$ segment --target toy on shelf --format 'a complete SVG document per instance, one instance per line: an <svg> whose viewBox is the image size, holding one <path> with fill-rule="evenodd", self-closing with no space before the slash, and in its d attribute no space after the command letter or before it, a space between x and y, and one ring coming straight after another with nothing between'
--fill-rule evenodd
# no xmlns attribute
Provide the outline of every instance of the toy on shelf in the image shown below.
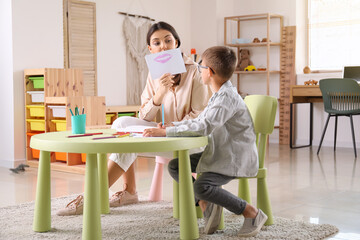
<svg viewBox="0 0 360 240"><path fill-rule="evenodd" d="M271 40L266 39L268 38L263 38L261 42L271 42Z"/></svg>
<svg viewBox="0 0 360 240"><path fill-rule="evenodd" d="M245 68L250 65L253 65L252 61L249 59L250 53L248 49L240 49L239 52L240 59L239 60L237 67L240 71L244 71Z"/></svg>
<svg viewBox="0 0 360 240"><path fill-rule="evenodd" d="M199 62L199 60L200 56L196 53L196 49L194 48L192 48L191 51L191 59L195 62Z"/></svg>
<svg viewBox="0 0 360 240"><path fill-rule="evenodd" d="M311 73L311 69L307 66L305 67L304 67L303 71L306 75L307 74Z"/></svg>
<svg viewBox="0 0 360 240"><path fill-rule="evenodd" d="M314 80L308 80L310 81L306 81L305 80L304 85L317 85L318 81Z"/></svg>
<svg viewBox="0 0 360 240"><path fill-rule="evenodd" d="M254 38L253 41L253 43L260 43L260 42L259 38Z"/></svg>
<svg viewBox="0 0 360 240"><path fill-rule="evenodd" d="M266 71L267 69L267 68L263 66L259 66L257 69L257 71Z"/></svg>
<svg viewBox="0 0 360 240"><path fill-rule="evenodd" d="M247 66L244 70L245 71L256 71L257 70L255 66L251 65Z"/></svg>

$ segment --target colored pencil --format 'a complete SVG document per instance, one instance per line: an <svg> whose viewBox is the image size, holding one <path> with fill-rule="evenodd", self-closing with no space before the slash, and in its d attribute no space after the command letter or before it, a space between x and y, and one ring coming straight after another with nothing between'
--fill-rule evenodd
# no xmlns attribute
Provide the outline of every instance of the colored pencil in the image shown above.
<svg viewBox="0 0 360 240"><path fill-rule="evenodd" d="M92 140L108 139L113 138L118 138L128 136L130 136L130 133L129 133L127 134L126 134L118 136L116 135L104 137L92 138Z"/></svg>
<svg viewBox="0 0 360 240"><path fill-rule="evenodd" d="M162 125L164 125L164 106L162 103Z"/></svg>
<svg viewBox="0 0 360 240"><path fill-rule="evenodd" d="M89 133L77 135L73 135L67 136L68 138L81 137L88 136L97 135L104 134L100 132L98 133Z"/></svg>

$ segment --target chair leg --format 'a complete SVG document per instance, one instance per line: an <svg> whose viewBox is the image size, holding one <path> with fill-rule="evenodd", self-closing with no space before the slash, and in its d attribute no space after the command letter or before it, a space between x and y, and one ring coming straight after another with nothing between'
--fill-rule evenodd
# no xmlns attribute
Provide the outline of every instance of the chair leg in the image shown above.
<svg viewBox="0 0 360 240"><path fill-rule="evenodd" d="M267 222L266 220L265 225L272 225L273 223L273 218L272 211L271 207L270 200L267 187L266 179L262 178L258 178L260 179L257 179L257 207L263 211L268 217Z"/></svg>
<svg viewBox="0 0 360 240"><path fill-rule="evenodd" d="M318 155L323 141L327 127L329 122L330 116L330 114L328 114L328 117L323 131L319 146L317 151L317 155Z"/></svg>
<svg viewBox="0 0 360 240"><path fill-rule="evenodd" d="M158 156L156 156L156 163L152 181L150 190L149 195L149 201L153 201L158 202L156 201L161 201L163 197L163 172L164 164L169 162L170 159L165 158Z"/></svg>
<svg viewBox="0 0 360 240"><path fill-rule="evenodd" d="M337 127L338 117L339 116L335 115L335 121L334 136L334 151L336 151L336 147L337 135Z"/></svg>
<svg viewBox="0 0 360 240"><path fill-rule="evenodd" d="M247 178L240 178L239 180L238 193L238 197L244 200L250 204L251 204L251 197L250 192L249 183Z"/></svg>
<svg viewBox="0 0 360 240"><path fill-rule="evenodd" d="M174 179L173 181L173 216L175 219L179 219L180 218L179 207L179 185Z"/></svg>
<svg viewBox="0 0 360 240"><path fill-rule="evenodd" d="M354 148L355 158L357 158L356 144L354 132L353 121L352 115L350 115L351 128L352 132L353 146Z"/></svg>

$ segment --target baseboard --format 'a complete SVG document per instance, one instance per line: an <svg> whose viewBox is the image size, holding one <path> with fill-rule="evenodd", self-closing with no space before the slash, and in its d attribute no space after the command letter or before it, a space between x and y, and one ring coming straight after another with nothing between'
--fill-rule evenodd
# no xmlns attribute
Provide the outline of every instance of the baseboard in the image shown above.
<svg viewBox="0 0 360 240"><path fill-rule="evenodd" d="M18 164L24 163L25 165L26 161L25 159L20 160L22 159L19 160L0 160L0 167L9 168L15 168L13 167L20 165Z"/></svg>

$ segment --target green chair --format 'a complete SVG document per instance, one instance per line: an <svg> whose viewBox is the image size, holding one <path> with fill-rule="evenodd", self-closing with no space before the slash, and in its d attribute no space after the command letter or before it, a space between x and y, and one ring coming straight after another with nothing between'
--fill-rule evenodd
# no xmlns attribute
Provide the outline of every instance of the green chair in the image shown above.
<svg viewBox="0 0 360 240"><path fill-rule="evenodd" d="M323 79L319 82L324 104L324 109L328 114L327 120L323 131L318 149L316 154L319 154L320 150L325 134L329 121L330 117L335 117L334 144L334 151L336 150L337 124L338 116L346 116L350 118L351 129L352 133L353 146L355 155L357 157L355 137L354 133L353 120L352 115L360 115L360 87L358 83L354 79L346 78L332 78L330 79Z"/></svg>
<svg viewBox="0 0 360 240"><path fill-rule="evenodd" d="M277 98L271 96L259 95L251 95L244 98L244 100L249 110L251 116L253 120L254 127L256 135L256 140L258 151L259 164L259 168L257 176L253 177L257 179L257 207L261 209L268 217L268 219L264 225L273 225L273 218L269 196L266 182L267 170L264 165L266 150L268 135L273 132L275 119L277 110ZM239 178L238 197L239 197L251 204L251 199L248 178Z"/></svg>

